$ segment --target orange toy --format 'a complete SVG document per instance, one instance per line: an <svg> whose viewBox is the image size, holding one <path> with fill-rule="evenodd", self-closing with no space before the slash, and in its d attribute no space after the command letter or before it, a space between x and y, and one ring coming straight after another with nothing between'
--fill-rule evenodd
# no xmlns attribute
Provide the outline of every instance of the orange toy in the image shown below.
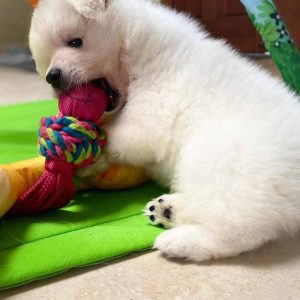
<svg viewBox="0 0 300 300"><path fill-rule="evenodd" d="M44 172L45 164L45 159L41 157L25 161L4 165L0 165L0 217L4 215L13 205L18 198L26 191L35 184ZM89 189L108 189L112 190L128 188L137 186L147 181L147 177L143 171L129 166L113 166L104 173L97 176L85 178L74 178L76 189L77 191Z"/></svg>

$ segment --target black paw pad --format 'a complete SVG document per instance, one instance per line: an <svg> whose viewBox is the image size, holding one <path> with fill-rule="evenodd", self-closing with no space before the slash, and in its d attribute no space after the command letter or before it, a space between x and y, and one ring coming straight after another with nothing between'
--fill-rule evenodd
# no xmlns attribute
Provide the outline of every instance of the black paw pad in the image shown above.
<svg viewBox="0 0 300 300"><path fill-rule="evenodd" d="M171 219L172 213L171 209L169 208L168 208L164 210L164 214L163 212L165 218L170 219Z"/></svg>
<svg viewBox="0 0 300 300"><path fill-rule="evenodd" d="M156 221L155 220L155 216L154 215L150 215L149 217L152 222Z"/></svg>
<svg viewBox="0 0 300 300"><path fill-rule="evenodd" d="M155 206L153 205L154 206L150 206L149 210L152 212L155 210Z"/></svg>

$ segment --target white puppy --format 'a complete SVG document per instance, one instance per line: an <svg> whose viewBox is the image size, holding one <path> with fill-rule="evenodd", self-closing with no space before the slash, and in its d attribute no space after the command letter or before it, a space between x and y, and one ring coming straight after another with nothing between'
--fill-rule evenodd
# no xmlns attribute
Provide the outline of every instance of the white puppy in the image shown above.
<svg viewBox="0 0 300 300"><path fill-rule="evenodd" d="M152 201L146 206L146 213L154 224L160 224L172 228L159 236L154 246L169 256L180 257L198 261L238 255L285 235L294 236L300 228L300 108L299 99L281 83L239 55L222 41L212 39L195 23L186 17L148 1L134 0L42 0L34 14L30 36L30 45L40 74L58 90L66 89L76 84L104 77L121 96L117 106L113 102L111 109L115 109L114 118L105 126L109 139L107 151L109 162L130 164L146 169L149 175L160 184L170 188L171 192Z"/></svg>

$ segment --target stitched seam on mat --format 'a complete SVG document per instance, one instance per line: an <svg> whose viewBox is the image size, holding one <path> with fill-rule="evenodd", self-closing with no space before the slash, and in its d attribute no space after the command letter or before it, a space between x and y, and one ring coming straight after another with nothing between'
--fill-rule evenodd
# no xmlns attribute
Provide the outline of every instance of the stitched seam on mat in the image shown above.
<svg viewBox="0 0 300 300"><path fill-rule="evenodd" d="M41 238L36 239L29 242L26 242L0 249L0 254L2 251L6 251L10 249L11 249L36 242L58 236L65 234L66 234L83 230L94 227L99 226L106 224L112 223L118 221L124 220L129 218L142 215L142 213L137 214L129 215L129 216L114 220L108 221L101 223L96 224L89 226L84 227L70 231L62 233L54 234L47 237ZM1 263L0 266L1 268Z"/></svg>

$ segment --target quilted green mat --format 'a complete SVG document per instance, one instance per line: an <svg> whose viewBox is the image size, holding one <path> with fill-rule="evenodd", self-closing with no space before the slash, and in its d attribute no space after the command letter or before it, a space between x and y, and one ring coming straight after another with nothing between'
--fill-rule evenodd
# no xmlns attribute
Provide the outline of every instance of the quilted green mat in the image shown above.
<svg viewBox="0 0 300 300"><path fill-rule="evenodd" d="M141 251L151 248L155 239L162 229L149 225L146 218L141 213L144 206L150 198L158 196L163 192L161 188L151 182L140 187L121 191L91 191L79 193L69 206L59 210L28 217L13 218L7 217L0 219L0 289L6 289L64 272L72 268L85 266L111 260L135 251ZM6 163L36 157L36 133L40 117L56 113L56 101L41 102L0 108L0 163Z"/></svg>

